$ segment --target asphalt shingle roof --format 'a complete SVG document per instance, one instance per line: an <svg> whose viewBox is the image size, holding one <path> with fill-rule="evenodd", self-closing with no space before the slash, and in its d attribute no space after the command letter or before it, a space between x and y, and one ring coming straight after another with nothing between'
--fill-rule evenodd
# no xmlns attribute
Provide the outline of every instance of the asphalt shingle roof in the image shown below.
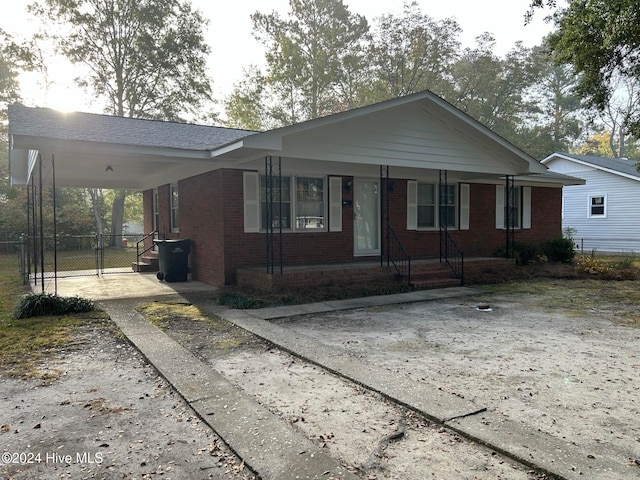
<svg viewBox="0 0 640 480"><path fill-rule="evenodd" d="M636 167L636 161L623 158L612 158L586 155L563 154L569 157L594 166L604 168L640 178L640 173Z"/></svg>
<svg viewBox="0 0 640 480"><path fill-rule="evenodd" d="M190 150L210 150L256 133L252 131L210 126L130 118L78 112L66 113L47 108L33 108L14 103L8 109L12 135L37 136L61 140L111 143L125 145L170 148Z"/></svg>

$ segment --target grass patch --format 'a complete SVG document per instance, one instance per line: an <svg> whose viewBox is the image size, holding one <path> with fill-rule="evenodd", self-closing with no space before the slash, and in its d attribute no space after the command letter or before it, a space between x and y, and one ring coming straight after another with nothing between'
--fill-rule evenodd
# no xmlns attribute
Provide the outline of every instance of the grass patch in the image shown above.
<svg viewBox="0 0 640 480"><path fill-rule="evenodd" d="M268 292L246 288L230 287L221 292L217 298L217 304L236 309L252 309L276 306L296 305L300 304L365 297L376 295L386 295L409 292L410 288L405 283L381 283L371 282L357 285L332 285L309 288L301 288L278 292Z"/></svg>
<svg viewBox="0 0 640 480"><path fill-rule="evenodd" d="M179 342L200 352L200 348L213 348L220 354L226 354L255 342L257 338L248 332L215 315L205 313L193 305L185 303L174 303L158 301L139 306L137 310L149 321L173 337Z"/></svg>
<svg viewBox="0 0 640 480"><path fill-rule="evenodd" d="M627 281L588 279L579 278L567 279L534 278L530 280L509 282L485 287L494 294L517 297L524 296L537 301L529 303L534 307L546 312L559 311L571 315L583 315L596 314L608 317L619 323L640 327L640 312L637 307L640 302L640 284L636 280Z"/></svg>
<svg viewBox="0 0 640 480"><path fill-rule="evenodd" d="M137 311L153 324L162 329L168 327L170 322L176 323L180 321L210 321L212 319L195 306L186 303L156 302L153 302L137 307Z"/></svg>
<svg viewBox="0 0 640 480"><path fill-rule="evenodd" d="M223 293L218 297L217 302L220 305L224 305L234 309L251 309L262 308L265 304L265 302L259 299L251 297L239 292L226 292L228 293Z"/></svg>
<svg viewBox="0 0 640 480"><path fill-rule="evenodd" d="M101 312L94 312L70 315L60 315L16 320L14 316L16 304L28 293L28 287L22 284L15 255L0 255L0 374L20 378L33 378L47 383L59 377L63 371L47 366L47 360L61 351L76 347L80 342L77 333L82 325L97 321L102 322L103 327L107 327L105 314Z"/></svg>

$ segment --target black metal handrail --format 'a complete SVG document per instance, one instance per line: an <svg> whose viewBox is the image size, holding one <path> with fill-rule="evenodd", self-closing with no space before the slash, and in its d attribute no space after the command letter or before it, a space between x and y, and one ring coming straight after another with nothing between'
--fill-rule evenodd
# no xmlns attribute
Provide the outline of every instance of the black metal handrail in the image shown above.
<svg viewBox="0 0 640 480"><path fill-rule="evenodd" d="M142 236L136 243L136 267L139 268L141 255L142 256L153 248L153 243L152 241L151 246L147 247L140 253L140 244L144 244L145 240L159 232L155 230Z"/></svg>
<svg viewBox="0 0 640 480"><path fill-rule="evenodd" d="M411 286L411 257L392 228L387 224L387 265L392 264L396 271L397 276L400 278L406 278L407 285Z"/></svg>
<svg viewBox="0 0 640 480"><path fill-rule="evenodd" d="M464 283L464 255L461 249L457 245L455 241L446 229L442 229L441 232L440 262L444 261L448 264L452 271L454 276L460 280L461 285Z"/></svg>

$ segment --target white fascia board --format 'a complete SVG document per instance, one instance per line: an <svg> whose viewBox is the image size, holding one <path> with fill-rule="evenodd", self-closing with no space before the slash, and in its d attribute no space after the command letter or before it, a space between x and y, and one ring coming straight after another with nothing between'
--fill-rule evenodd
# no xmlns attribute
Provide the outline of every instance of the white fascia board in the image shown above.
<svg viewBox="0 0 640 480"><path fill-rule="evenodd" d="M277 152L282 151L282 135L274 131L255 134L238 141L211 150L210 155L211 158L228 156L232 157L239 152L250 150Z"/></svg>
<svg viewBox="0 0 640 480"><path fill-rule="evenodd" d="M640 181L640 171L638 176L632 175L627 174L618 170L608 168L588 162L566 155L559 153L555 153L544 159L542 162L545 163L557 158L563 159L577 164L591 168L636 181Z"/></svg>

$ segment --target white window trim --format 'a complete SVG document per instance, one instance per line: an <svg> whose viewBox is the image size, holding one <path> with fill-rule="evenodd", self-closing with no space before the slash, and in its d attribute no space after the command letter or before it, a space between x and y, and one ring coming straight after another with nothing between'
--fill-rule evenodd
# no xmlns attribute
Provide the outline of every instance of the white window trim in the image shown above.
<svg viewBox="0 0 640 480"><path fill-rule="evenodd" d="M608 199L606 194L592 194L588 196L587 210L588 218L607 218L608 208ZM592 198L599 198L603 198L603 214L592 214Z"/></svg>
<svg viewBox="0 0 640 480"><path fill-rule="evenodd" d="M424 231L436 231L440 229L440 207L439 203L440 195L438 182L414 180L409 180L407 183L407 230ZM435 226L431 227L418 227L418 209L417 196L419 183L435 185ZM454 187L455 191L454 195L456 200L455 207L455 225L447 228L451 230L464 230L468 229L469 215L469 205L462 206L462 199L469 200L469 184L454 183L449 185ZM467 222L461 227L462 220ZM463 189L466 195L462 195Z"/></svg>
<svg viewBox="0 0 640 480"><path fill-rule="evenodd" d="M172 183L174 184L170 184L169 192L170 200L170 225L172 233L179 233L180 229L179 228L179 192L177 183ZM178 215L178 227L174 226L174 209ZM178 199L178 205L174 207L174 188L177 193Z"/></svg>

